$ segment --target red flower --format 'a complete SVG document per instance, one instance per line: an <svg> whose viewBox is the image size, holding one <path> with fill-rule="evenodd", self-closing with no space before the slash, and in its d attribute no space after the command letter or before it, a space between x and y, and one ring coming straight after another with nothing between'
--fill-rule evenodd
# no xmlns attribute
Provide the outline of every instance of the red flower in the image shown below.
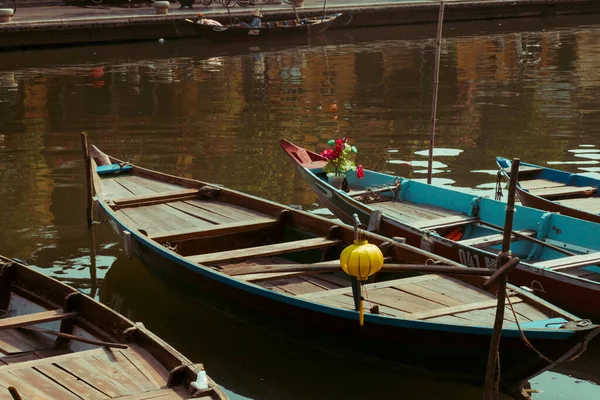
<svg viewBox="0 0 600 400"><path fill-rule="evenodd" d="M337 158L337 156L332 149L325 149L320 155L328 160L332 160L336 158Z"/></svg>
<svg viewBox="0 0 600 400"><path fill-rule="evenodd" d="M357 170L356 168L356 173L358 178L361 179L364 177L364 169L362 165L358 165Z"/></svg>

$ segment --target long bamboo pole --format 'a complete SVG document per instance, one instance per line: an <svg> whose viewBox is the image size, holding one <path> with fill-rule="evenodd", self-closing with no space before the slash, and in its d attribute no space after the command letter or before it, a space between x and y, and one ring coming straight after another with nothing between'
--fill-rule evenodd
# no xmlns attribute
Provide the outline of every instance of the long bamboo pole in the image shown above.
<svg viewBox="0 0 600 400"><path fill-rule="evenodd" d="M499 347L503 324L506 297L507 275L503 274L498 281L497 306L493 332L490 345L487 364L484 391L484 400L493 400L496 396L495 384L499 354ZM512 232L516 189L516 179L511 179L510 182L504 228L504 234L502 246L502 252L497 262L497 266L506 264L510 257L509 256ZM512 161L511 176L517 176L520 162L519 158Z"/></svg>
<svg viewBox="0 0 600 400"><path fill-rule="evenodd" d="M299 23L300 19L298 13L296 9L295 2L297 0L291 0L291 4L293 8L294 13L296 18L296 22L297 20Z"/></svg>
<svg viewBox="0 0 600 400"><path fill-rule="evenodd" d="M439 80L440 59L441 51L441 43L443 26L444 10L444 0L441 0L440 5L438 21L436 45L436 51L434 73L433 88L431 114L431 123L430 132L429 149L428 170L427 183L431 184L432 180L433 160L433 152L435 145L435 136L436 122L437 104Z"/></svg>
<svg viewBox="0 0 600 400"><path fill-rule="evenodd" d="M86 211L87 221L88 225L91 226L93 222L93 194L92 187L91 166L91 162L88 144L87 135L85 132L82 132L81 137L81 141L86 177L87 207Z"/></svg>

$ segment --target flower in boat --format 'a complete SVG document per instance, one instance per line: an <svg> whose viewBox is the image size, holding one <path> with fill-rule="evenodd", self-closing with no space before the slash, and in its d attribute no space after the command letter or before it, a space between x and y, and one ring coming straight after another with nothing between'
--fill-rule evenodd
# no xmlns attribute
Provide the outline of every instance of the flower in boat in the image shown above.
<svg viewBox="0 0 600 400"><path fill-rule="evenodd" d="M352 146L347 143L347 137L340 138L342 139L330 140L327 144L333 148L323 150L320 155L327 160L327 163L323 169L324 172L329 173L333 173L337 176L341 176L350 171L357 171L357 176L361 179L364 175L364 170L361 165L358 170L354 162L351 158L353 154L357 153L356 147Z"/></svg>

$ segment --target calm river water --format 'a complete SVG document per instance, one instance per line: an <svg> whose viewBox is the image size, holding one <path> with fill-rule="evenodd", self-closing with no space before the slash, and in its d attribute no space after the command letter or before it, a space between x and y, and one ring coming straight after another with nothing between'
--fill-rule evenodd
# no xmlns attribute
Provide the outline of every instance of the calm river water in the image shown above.
<svg viewBox="0 0 600 400"><path fill-rule="evenodd" d="M367 168L423 179L426 159L419 151L427 150L432 88L435 25L334 31L308 41L271 43L259 47L214 45L197 40L0 53L0 253L26 261L96 297L133 319L141 321L195 361L203 362L208 372L236 398L267 399L399 398L420 399L480 399L480 390L469 386L431 381L373 367L354 365L303 345L252 327L235 318L180 297L149 275L141 264L123 257L118 238L105 224L95 227L93 242L85 221L85 195L79 132L88 131L91 141L107 152L139 164L173 174L219 183L273 200L310 209L320 208L306 185L295 174L277 142L283 137L320 152L329 139L347 135L359 150L358 161ZM435 164L437 182L492 194L495 182L494 156L501 155L578 172L600 172L600 26L593 17L572 18L492 21L446 25L441 64L436 145L443 149ZM534 379L535 399L600 399L600 340L596 340L584 356Z"/></svg>

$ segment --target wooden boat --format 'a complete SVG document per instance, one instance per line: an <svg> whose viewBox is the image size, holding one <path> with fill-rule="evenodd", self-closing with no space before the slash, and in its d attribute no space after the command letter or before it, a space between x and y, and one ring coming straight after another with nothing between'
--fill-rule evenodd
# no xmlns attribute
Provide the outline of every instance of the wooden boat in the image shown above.
<svg viewBox="0 0 600 400"><path fill-rule="evenodd" d="M134 399L165 398L174 399L195 397L207 400L227 399L226 395L205 373L201 364L194 364L139 323L133 322L73 288L35 271L20 262L0 256L1 307L3 313L0 324L0 392L4 390L3 398L11 398L6 388L13 387L22 399L72 399L111 398ZM194 389L189 382L196 382L198 375L209 384L205 389Z"/></svg>
<svg viewBox="0 0 600 400"><path fill-rule="evenodd" d="M600 187L600 179L521 162L520 165L517 186L517 194L522 204L531 207L558 213L593 222L600 222L600 195L598 191ZM511 161L501 157L496 157L496 161L505 179L510 181L510 173Z"/></svg>
<svg viewBox="0 0 600 400"><path fill-rule="evenodd" d="M478 384L482 383L494 320L496 299L493 289L483 291L481 277L460 279L434 274L364 284L370 302L364 320L364 326L359 326L350 280L340 271L339 256L344 247L354 241L354 230L349 226L216 185L164 174L123 162L107 155L92 146L91 174L95 193L94 202L101 221L108 221L123 239L125 253L140 258L151 271L175 290L224 307L237 309L239 314L258 323L283 328L285 332L329 349L344 349L352 358L425 370L435 375ZM563 360L575 354L599 330L588 321L581 320L518 288L510 286L511 298L525 336L540 351L553 360ZM503 388L512 387L552 365L530 349L521 338L514 315L507 312L500 348ZM454 273L474 271L422 250L391 241L383 236L366 233L368 240L383 249L384 255L392 263L420 265L436 261L448 265Z"/></svg>
<svg viewBox="0 0 600 400"><path fill-rule="evenodd" d="M472 267L484 267L494 263L501 246L500 226L504 223L506 203L463 192L449 187L439 187L404 178L366 170L364 179L359 179L353 174L348 174L349 192L338 190L329 184L322 169L327 160L320 156L283 139L281 145L292 161L296 169L305 180L321 202L343 221L350 222L353 213L357 213L363 222L367 223L374 213L381 213L382 217L372 229L387 237L404 237L406 242ZM517 205L511 249L512 253L520 258L521 262L510 276L511 283L530 288L535 294L570 311L588 318L599 319L600 315L600 264L600 243L597 239L600 229L597 224Z"/></svg>
<svg viewBox="0 0 600 400"><path fill-rule="evenodd" d="M199 35L214 42L235 42L253 40L260 40L280 37L303 36L307 36L320 34L326 31L341 15L341 13L324 16L314 17L297 20L291 20L267 22L263 22L260 28L248 28L236 25L215 26L198 24L190 19L186 19L193 27Z"/></svg>

